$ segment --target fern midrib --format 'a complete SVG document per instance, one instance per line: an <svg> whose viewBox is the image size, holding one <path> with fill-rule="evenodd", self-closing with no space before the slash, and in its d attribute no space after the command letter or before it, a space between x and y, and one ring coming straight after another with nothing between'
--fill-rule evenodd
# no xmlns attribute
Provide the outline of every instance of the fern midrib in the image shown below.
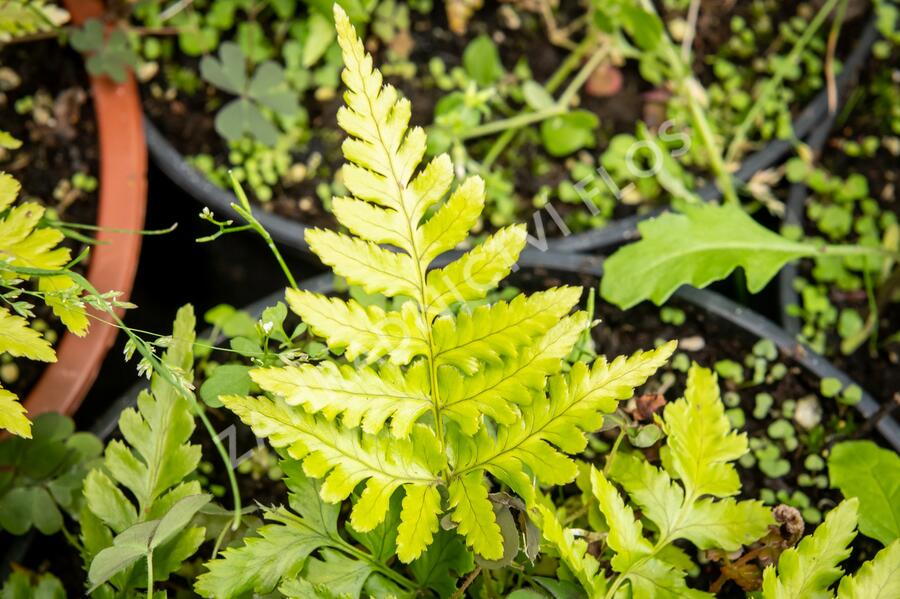
<svg viewBox="0 0 900 599"><path fill-rule="evenodd" d="M550 425L563 417L573 408L582 402L587 397L599 389L611 384L645 365L639 362L632 368L624 371L615 378L608 379L602 384L592 388L567 404L562 411L557 412L541 424L540 428L532 428L521 440L516 446L509 446L500 451L493 454L487 459L470 465L462 469L452 473L452 477L457 477L469 471L485 468L493 460L499 457L516 450L528 441L541 433Z"/></svg>
<svg viewBox="0 0 900 599"><path fill-rule="evenodd" d="M168 436L168 427L178 396L170 397L163 414L164 418L161 421L164 431L163 440L153 434L154 440L158 442L154 445L153 456L153 460L147 464L147 471L148 475L146 493L146 498L138 498L141 505L141 514L146 514L152 506L154 490L159 480L162 467L162 462L164 455L164 448L167 444L163 442ZM154 396L154 399L159 405L160 401L160 397ZM150 421L148 420L148 429L150 426Z"/></svg>
<svg viewBox="0 0 900 599"><path fill-rule="evenodd" d="M416 247L415 230L417 223L413 223L405 202L405 193L407 189L398 176L391 151L386 144L382 131L381 124L376 117L371 94L368 88L368 78L364 76L360 68L361 61L358 56L355 65L369 112L369 116L374 125L378 140L386 157L392 180L397 189L397 199L406 223L410 254L415 267L419 294L419 310L427 337L429 370L432 400L432 408L436 435L442 456L447 455L443 428L435 358L435 347L431 325L428 316L426 300L426 280L420 259L421 255ZM408 131L399 142L401 147L407 137Z"/></svg>
<svg viewBox="0 0 900 599"><path fill-rule="evenodd" d="M439 350L436 355L436 359L450 352L463 350L476 343L483 342L491 337L500 336L512 329L555 309L555 305L547 305L536 312L530 313L512 321L507 320L507 324L498 329L491 329L485 334L479 337L473 338L467 341L448 348ZM543 334L543 333L536 334L527 335L531 341Z"/></svg>
<svg viewBox="0 0 900 599"><path fill-rule="evenodd" d="M412 476L407 473L398 474L385 470L382 464L373 464L361 458L359 454L352 454L346 451L331 440L320 435L318 427L301 428L296 422L282 418L275 413L269 412L264 417L282 425L286 428L296 431L299 436L307 436L315 439L325 446L348 459L349 461L358 463L371 471L389 479L407 483L434 484L435 480L431 478Z"/></svg>
<svg viewBox="0 0 900 599"><path fill-rule="evenodd" d="M615 596L617 590L624 582L632 577L641 565L652 559L655 559L662 550L677 539L677 532L682 530L681 524L692 506L697 501L697 497L692 490L691 492L687 493L671 526L665 533L653 546L649 553L640 557L618 576L610 587L605 596L605 599L610 599ZM642 577L648 580L652 580L645 577Z"/></svg>

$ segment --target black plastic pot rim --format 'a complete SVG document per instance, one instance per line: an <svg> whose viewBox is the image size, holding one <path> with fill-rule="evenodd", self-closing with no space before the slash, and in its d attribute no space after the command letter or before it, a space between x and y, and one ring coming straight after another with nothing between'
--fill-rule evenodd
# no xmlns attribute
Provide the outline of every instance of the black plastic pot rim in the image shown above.
<svg viewBox="0 0 900 599"><path fill-rule="evenodd" d="M189 164L179 152L163 135L145 114L144 122L146 138L152 157L161 170L177 185L202 204L221 214L237 216L230 205L239 202L231 191L216 186L206 176ZM561 237L540 239L538 243L553 251L595 251L623 244L638 237L637 224L641 221L660 214L667 208L659 207L646 213L614 221L601 228ZM253 214L277 242L305 253L311 252L304 236L308 225L265 211L256 204L252 206ZM742 183L749 181L756 173L775 164L792 149L794 143L784 140L773 140L760 150L746 158L734 176L735 181ZM867 24L859 40L844 64L844 69L837 78L838 85L843 86L863 62L878 35L874 15ZM823 89L793 121L793 132L798 139L804 138L828 113L829 104L827 91ZM712 201L721 197L721 191L711 183L698 191L698 196L705 201Z"/></svg>

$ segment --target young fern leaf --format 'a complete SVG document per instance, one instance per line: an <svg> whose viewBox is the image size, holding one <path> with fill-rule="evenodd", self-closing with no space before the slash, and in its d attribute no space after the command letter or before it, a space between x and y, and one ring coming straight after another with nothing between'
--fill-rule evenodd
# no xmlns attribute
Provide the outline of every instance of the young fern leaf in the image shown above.
<svg viewBox="0 0 900 599"><path fill-rule="evenodd" d="M733 433L724 412L714 374L695 365L690 369L685 397L667 406L663 422L669 440L661 450L666 470L659 469L635 454L614 453L608 466L609 476L627 492L627 497L653 526L654 533L648 537L632 508L604 474L591 467L590 484L593 495L609 529L605 543L611 551L610 565L615 574L609 581L594 575L600 563L584 564L591 557L581 557L573 563L570 553L578 547L560 531L545 524L544 537L557 548L567 565L591 597L614 596L629 584L633 597L706 597L710 595L687 588L686 572L667 556L678 539L688 540L701 549L736 550L761 538L773 522L772 514L758 501L717 500L732 492L730 480L736 474L731 463L747 451L746 438ZM726 484L719 486L710 484L714 476L722 477ZM681 485L672 480L671 476L681 479Z"/></svg>
<svg viewBox="0 0 900 599"><path fill-rule="evenodd" d="M409 128L410 103L385 84L342 9L335 4L335 20L345 64L346 104L338 113L339 124L350 136L344 143L344 182L353 197L335 198L335 216L353 235L321 230L306 232L311 249L334 271L367 292L409 298L394 312L294 289L287 292L289 307L344 360L364 362L359 368L328 363L253 370L250 376L270 397L222 397L222 402L260 435L301 462L307 475L325 479L318 494L328 503L347 499L359 485L363 489L351 512L350 523L359 533L374 530L389 513L393 494L402 487L404 495L397 528L397 554L404 563L418 559L434 541L442 514L447 513L468 546L487 560L503 556L503 539L490 495L490 474L512 487L528 504L534 500L535 484L566 484L575 478L576 466L568 455L584 448L589 433L671 355L673 344L608 363L601 358L592 369L581 363L562 376L562 363L588 325L588 315L573 311L582 289L562 287L480 308L452 310L457 304L484 298L510 271L525 243L525 227L506 227L443 268L428 271L434 259L462 242L484 208L484 183L476 177L463 182L444 200L454 179L451 160L444 154L420 169L426 135L420 127Z"/></svg>
<svg viewBox="0 0 900 599"><path fill-rule="evenodd" d="M602 597L606 589L606 582L603 576L599 571L599 562L588 554L588 544L585 540L576 538L572 531L563 527L554 513L544 505L538 504L537 508L541 516L542 534L547 541L556 551L562 561L587 593L589 598Z"/></svg>
<svg viewBox="0 0 900 599"><path fill-rule="evenodd" d="M118 563L117 558L138 539L146 541L145 535L155 533L159 543L154 552L154 580L164 580L195 552L204 539L205 531L202 527L188 527L190 516L178 530L162 540L163 523L172 519L174 509L185 515L193 508L200 509L210 498L201 494L200 482L186 480L195 470L201 458L201 447L189 443L194 427L194 417L187 399L155 373L151 379L150 391L139 394L137 409L127 409L120 414L119 425L124 441L112 440L107 447L102 467L92 470L85 479L83 491L86 503L81 513L83 556L91 571L90 581L95 587L108 582L121 594L146 583L146 574L139 575L134 562L145 554L138 553L129 561ZM189 382L192 378L195 317L192 307L186 305L177 312L171 342L162 359L165 365Z"/></svg>

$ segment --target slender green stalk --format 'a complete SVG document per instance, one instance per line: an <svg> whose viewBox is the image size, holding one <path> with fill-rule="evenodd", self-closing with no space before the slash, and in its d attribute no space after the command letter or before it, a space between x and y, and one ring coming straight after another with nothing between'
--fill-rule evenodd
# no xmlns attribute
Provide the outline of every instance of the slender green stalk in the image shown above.
<svg viewBox="0 0 900 599"><path fill-rule="evenodd" d="M558 116L568 112L571 101L590 75L608 55L608 48L602 47L595 52L592 56L582 67L557 101L543 109L531 112L523 112L514 116L494 121L471 129L460 135L458 139L467 140L510 130L514 130Z"/></svg>
<svg viewBox="0 0 900 599"><path fill-rule="evenodd" d="M276 260L282 270L290 285L294 289L298 289L298 285L282 256L269 233L252 214L252 210L248 199L242 187L235 177L233 172L229 171L229 175L235 193L240 201L240 205L232 203L232 208L247 222L248 226L263 238Z"/></svg>
<svg viewBox="0 0 900 599"><path fill-rule="evenodd" d="M826 0L805 31L782 62L778 64L772 78L767 81L752 107L737 129L729 145L726 155L726 161L731 162L735 157L744 143L751 127L764 108L769 98L777 89L787 74L789 68L797 63L802 52L840 0Z"/></svg>
<svg viewBox="0 0 900 599"><path fill-rule="evenodd" d="M409 591L413 591L419 588L414 582L374 559L368 554L347 543L342 540L341 549L358 560L363 561L367 563L380 573L398 584Z"/></svg>
<svg viewBox="0 0 900 599"><path fill-rule="evenodd" d="M153 572L153 549L149 549L146 556L147 566L147 593L146 595L147 599L153 599L153 583L154 579Z"/></svg>
<svg viewBox="0 0 900 599"><path fill-rule="evenodd" d="M678 48L665 32L662 37L662 49L665 59L673 70L673 78L677 88L678 95L687 103L690 113L692 123L698 134L700 141L705 148L710 167L726 202L735 205L739 205L739 201L732 177L726 166L726 162L722 157L722 151L718 144L716 137L706 116L705 110L694 92L693 86L698 84L689 65ZM646 0L642 3L646 11L656 14L655 8L650 1Z"/></svg>

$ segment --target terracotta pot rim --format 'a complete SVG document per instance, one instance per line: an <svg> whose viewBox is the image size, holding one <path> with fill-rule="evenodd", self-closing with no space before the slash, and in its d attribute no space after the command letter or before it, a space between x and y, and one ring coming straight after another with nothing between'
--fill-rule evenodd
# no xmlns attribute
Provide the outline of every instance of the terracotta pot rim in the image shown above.
<svg viewBox="0 0 900 599"><path fill-rule="evenodd" d="M146 206L146 181L147 157L138 89L133 76L122 84L115 84L107 78L90 76L91 95L98 126L98 141L100 152L99 195L97 226L107 229L96 234L98 243L92 250L86 276L101 293L113 290L122 292L121 300L127 299L131 292L137 269L142 237L136 233L112 233L109 229L139 230L143 228ZM91 309L92 321L88 334L81 339L67 332L56 348L57 361L49 365L25 400L25 406L31 418L41 413L53 411L71 415L77 410L95 380L108 351L115 341L119 329L103 323L108 317ZM103 15L104 8L101 0L64 0L75 24Z"/></svg>

